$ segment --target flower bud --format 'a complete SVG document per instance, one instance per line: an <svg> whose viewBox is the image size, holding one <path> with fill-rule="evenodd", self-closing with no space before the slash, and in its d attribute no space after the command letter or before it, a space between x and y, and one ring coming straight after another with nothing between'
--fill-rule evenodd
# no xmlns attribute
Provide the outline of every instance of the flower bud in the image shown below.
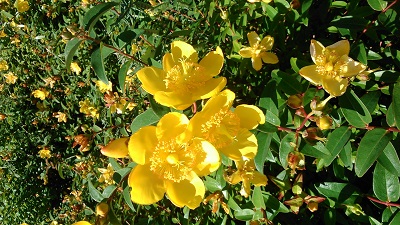
<svg viewBox="0 0 400 225"><path fill-rule="evenodd" d="M103 218L107 216L109 209L109 207L107 203L102 202L100 203L96 206L96 215Z"/></svg>
<svg viewBox="0 0 400 225"><path fill-rule="evenodd" d="M297 109L301 107L302 107L303 101L302 103L303 99L302 96L298 94L294 95L292 95L288 98L287 103L288 106L293 109Z"/></svg>
<svg viewBox="0 0 400 225"><path fill-rule="evenodd" d="M0 121L4 120L7 116L5 114L1 113L0 114Z"/></svg>
<svg viewBox="0 0 400 225"><path fill-rule="evenodd" d="M300 152L296 151L292 151L292 152L288 154L288 158L287 159L289 167L293 170L305 170L305 156Z"/></svg>
<svg viewBox="0 0 400 225"><path fill-rule="evenodd" d="M318 127L322 130L330 129L330 128L332 125L333 119L328 116L325 115L325 116L318 117L316 120L316 123Z"/></svg>

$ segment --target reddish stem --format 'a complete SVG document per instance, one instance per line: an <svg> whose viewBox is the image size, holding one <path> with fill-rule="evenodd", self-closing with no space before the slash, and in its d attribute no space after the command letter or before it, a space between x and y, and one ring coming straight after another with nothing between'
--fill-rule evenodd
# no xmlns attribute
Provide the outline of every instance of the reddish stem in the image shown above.
<svg viewBox="0 0 400 225"><path fill-rule="evenodd" d="M366 196L368 199L374 202L385 205L386 206L400 207L400 204L396 203L386 202L381 201L375 198L370 196Z"/></svg>

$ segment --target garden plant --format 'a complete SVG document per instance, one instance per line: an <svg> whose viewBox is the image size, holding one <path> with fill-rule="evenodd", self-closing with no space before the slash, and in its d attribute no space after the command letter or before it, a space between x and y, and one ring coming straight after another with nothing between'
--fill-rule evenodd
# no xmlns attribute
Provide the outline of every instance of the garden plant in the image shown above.
<svg viewBox="0 0 400 225"><path fill-rule="evenodd" d="M399 0L140 0L15 0L0 0L0 224L36 225L231 224L305 224L349 225L353 224L392 225L400 224L400 14Z"/></svg>

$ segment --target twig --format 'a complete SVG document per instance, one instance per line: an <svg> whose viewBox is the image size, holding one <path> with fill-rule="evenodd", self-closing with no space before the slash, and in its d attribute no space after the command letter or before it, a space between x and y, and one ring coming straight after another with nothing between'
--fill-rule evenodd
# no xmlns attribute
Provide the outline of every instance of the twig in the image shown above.
<svg viewBox="0 0 400 225"><path fill-rule="evenodd" d="M385 205L386 206L400 207L400 204L396 203L386 202L381 201L375 198L370 196L366 196L368 199L374 202Z"/></svg>

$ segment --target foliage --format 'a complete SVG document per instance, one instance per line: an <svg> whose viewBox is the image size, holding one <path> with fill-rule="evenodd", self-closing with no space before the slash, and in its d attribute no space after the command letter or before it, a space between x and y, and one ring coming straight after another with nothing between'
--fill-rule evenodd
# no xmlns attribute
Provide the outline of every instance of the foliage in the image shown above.
<svg viewBox="0 0 400 225"><path fill-rule="evenodd" d="M18 7L7 1L1 1L0 66L2 81L0 91L0 180L0 219L3 224L57 224L71 224L83 220L96 224L239 224L250 224L396 224L399 219L400 175L399 145L400 111L400 74L399 21L400 5L397 0L338 1L282 0L252 2L243 0L203 1L184 0L178 1L50 1L29 2L29 9ZM219 47L223 51L224 62L218 77L226 77L227 87L237 95L231 106L237 110L245 105L256 105L265 114L265 123L250 131L257 139L257 154L247 164L221 153L221 167L202 177L206 190L203 203L194 209L178 207L166 197L154 204L142 205L132 202L128 183L130 171L135 169L138 162L132 155L117 159L106 157L111 141L132 136L146 126L154 126L166 115L185 114L188 119L200 117L211 100L197 100L191 108L179 110L166 107L145 91L136 73L144 68L165 69L166 64L162 57L171 51L171 44L178 40L192 45L201 60ZM323 84L307 78L302 69L317 64L310 43L327 47L341 40L349 40L350 46L346 62L359 62L368 68L354 76L339 79L350 83L343 93L331 97L332 83L326 91ZM232 181L240 171L256 176L264 174L268 179L267 185L242 177L241 183ZM342 61L330 58L315 72L326 71L325 76L336 76L332 65ZM253 183L249 196L244 195L244 182ZM269 44L252 42L257 37L261 42L267 36ZM125 141L118 144L118 152L124 145ZM249 121L255 117L248 114Z"/></svg>

